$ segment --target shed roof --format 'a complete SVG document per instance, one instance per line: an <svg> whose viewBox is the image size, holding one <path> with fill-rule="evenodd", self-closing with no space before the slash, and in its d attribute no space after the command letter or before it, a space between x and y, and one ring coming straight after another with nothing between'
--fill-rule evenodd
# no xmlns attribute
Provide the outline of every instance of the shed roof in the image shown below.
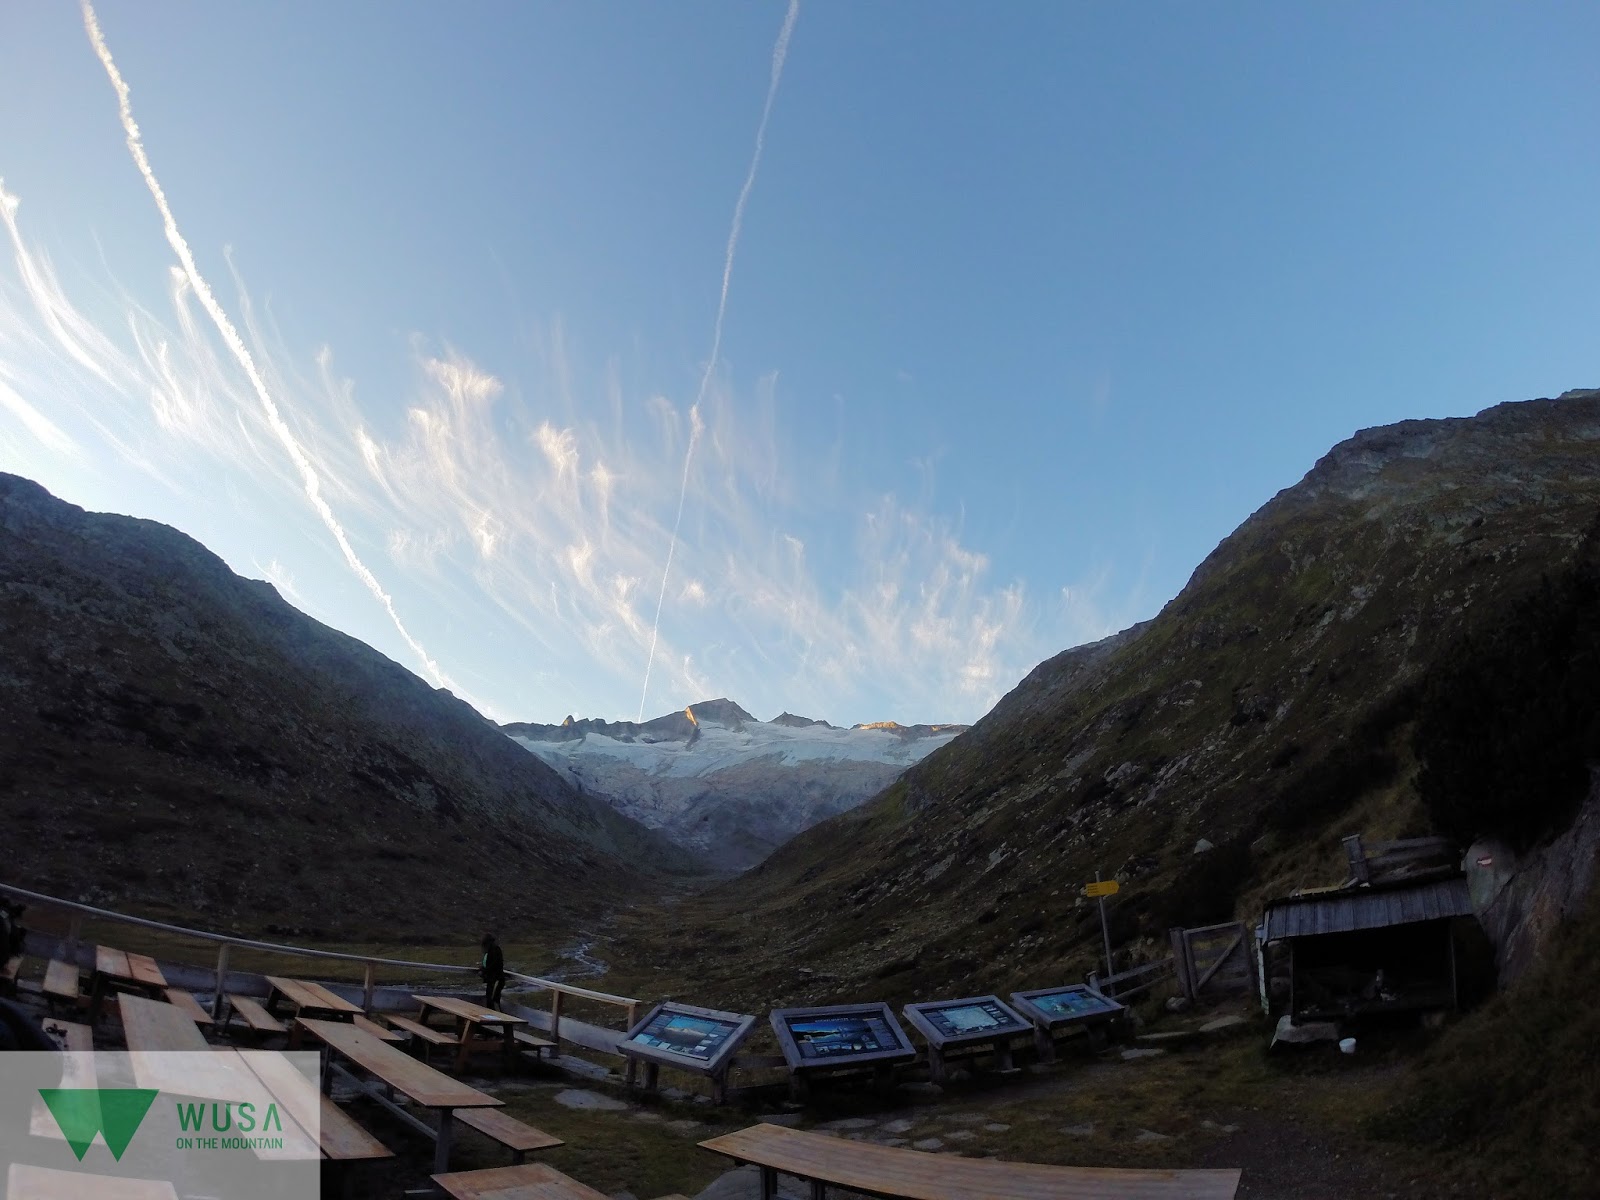
<svg viewBox="0 0 1600 1200"><path fill-rule="evenodd" d="M1450 878L1399 886L1351 889L1337 893L1287 898L1270 902L1266 908L1264 941L1388 927L1472 915L1473 911L1465 878Z"/></svg>

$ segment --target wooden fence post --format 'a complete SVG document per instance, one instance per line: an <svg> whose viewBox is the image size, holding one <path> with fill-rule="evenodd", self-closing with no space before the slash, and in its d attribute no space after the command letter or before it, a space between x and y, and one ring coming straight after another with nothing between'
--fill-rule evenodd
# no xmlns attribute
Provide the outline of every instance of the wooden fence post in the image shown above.
<svg viewBox="0 0 1600 1200"><path fill-rule="evenodd" d="M373 1009L375 974L374 964L370 960L365 964L363 1009L370 1015Z"/></svg>
<svg viewBox="0 0 1600 1200"><path fill-rule="evenodd" d="M212 1011L213 1021L221 1021L226 989L226 978L229 960L230 944L223 941L219 946L215 974L215 984Z"/></svg>
<svg viewBox="0 0 1600 1200"><path fill-rule="evenodd" d="M1365 884L1370 880L1369 869L1360 833L1343 837L1342 843L1346 851L1352 878L1358 883Z"/></svg>
<svg viewBox="0 0 1600 1200"><path fill-rule="evenodd" d="M1186 932L1179 928L1169 929L1169 937L1174 963L1174 968L1182 994L1192 1003L1195 999L1193 985L1193 974L1188 958Z"/></svg>

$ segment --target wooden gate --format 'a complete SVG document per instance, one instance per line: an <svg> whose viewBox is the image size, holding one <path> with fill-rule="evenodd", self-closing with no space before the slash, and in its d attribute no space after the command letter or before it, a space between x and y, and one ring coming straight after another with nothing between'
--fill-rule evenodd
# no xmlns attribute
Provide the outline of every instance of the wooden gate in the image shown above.
<svg viewBox="0 0 1600 1200"><path fill-rule="evenodd" d="M1231 922L1188 930L1174 929L1170 932L1177 977L1183 992L1192 1003L1240 993L1254 993L1257 989L1255 956L1250 931L1243 923Z"/></svg>

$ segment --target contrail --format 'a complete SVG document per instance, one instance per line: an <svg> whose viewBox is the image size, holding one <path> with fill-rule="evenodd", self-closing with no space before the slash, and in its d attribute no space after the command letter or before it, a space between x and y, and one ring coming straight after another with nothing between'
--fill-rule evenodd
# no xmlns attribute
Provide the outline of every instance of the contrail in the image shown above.
<svg viewBox="0 0 1600 1200"><path fill-rule="evenodd" d="M437 684L462 695L426 651L404 626L389 595L357 554L321 492L320 477L282 417L240 335L203 278L151 166L131 110L130 91L113 60L89 0L81 0L87 34L117 94L120 116L129 149L163 219L166 237L200 303L215 324L224 342L244 371L260 401L269 424L299 472L307 498L341 550L349 567L379 601L405 642Z"/></svg>
<svg viewBox="0 0 1600 1200"><path fill-rule="evenodd" d="M799 0L791 0L773 52L769 85L756 135L753 156L736 203L727 244L712 345L691 411L691 434L686 451L680 494L652 630L650 647L637 720L642 721L665 596L684 508L691 461L702 427L699 411L718 359L733 263L746 205L755 181L763 150L766 131L781 77L790 39L799 11Z"/></svg>

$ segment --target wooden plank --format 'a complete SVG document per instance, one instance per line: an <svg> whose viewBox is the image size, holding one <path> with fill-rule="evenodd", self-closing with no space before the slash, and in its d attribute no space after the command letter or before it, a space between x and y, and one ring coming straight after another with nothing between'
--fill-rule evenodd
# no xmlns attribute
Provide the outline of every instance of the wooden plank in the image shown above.
<svg viewBox="0 0 1600 1200"><path fill-rule="evenodd" d="M99 974L118 979L132 979L127 954L119 949L105 946L95 946L95 970Z"/></svg>
<svg viewBox="0 0 1600 1200"><path fill-rule="evenodd" d="M169 986L163 973L152 957L128 952L126 959L131 978L142 986L164 990Z"/></svg>
<svg viewBox="0 0 1600 1200"><path fill-rule="evenodd" d="M385 1041L392 1042L402 1042L406 1040L404 1036L375 1022L363 1015L356 1015L352 1017L353 1025Z"/></svg>
<svg viewBox="0 0 1600 1200"><path fill-rule="evenodd" d="M393 1157L393 1152L319 1091L316 1081L306 1077L281 1053L262 1051L241 1051L238 1055L293 1121L302 1129L317 1128L321 1150L327 1158L342 1161Z"/></svg>
<svg viewBox="0 0 1600 1200"><path fill-rule="evenodd" d="M417 1000L423 1010L422 1019L425 1019L427 1009L432 1008L464 1020L479 1024L499 1026L528 1024L526 1019L497 1011L456 997L414 994L413 999Z"/></svg>
<svg viewBox="0 0 1600 1200"><path fill-rule="evenodd" d="M69 1052L93 1052L93 1030L86 1025L43 1017L40 1022L44 1032L55 1041L61 1050Z"/></svg>
<svg viewBox="0 0 1600 1200"><path fill-rule="evenodd" d="M699 1143L702 1147L735 1160L806 1179L903 1200L978 1200L1001 1196L1017 1200L1234 1200L1240 1177L1240 1170L1148 1170L1054 1166L933 1154L829 1137L822 1134L762 1124Z"/></svg>
<svg viewBox="0 0 1600 1200"><path fill-rule="evenodd" d="M60 960L52 959L48 965L43 985L44 993L48 996L76 1003L79 997L80 987L80 973L78 967Z"/></svg>
<svg viewBox="0 0 1600 1200"><path fill-rule="evenodd" d="M192 1018L173 1005L122 992L117 998L127 1047L130 1052L189 1051L208 1051L210 1047Z"/></svg>
<svg viewBox="0 0 1600 1200"><path fill-rule="evenodd" d="M337 1106L330 1097L319 1094L320 1104L319 1136L323 1152L330 1160L347 1161L393 1157L394 1153L373 1135Z"/></svg>
<svg viewBox="0 0 1600 1200"><path fill-rule="evenodd" d="M348 1023L301 1018L296 1022L337 1052L370 1074L427 1108L499 1107L503 1101L468 1086L426 1065L394 1046Z"/></svg>
<svg viewBox="0 0 1600 1200"><path fill-rule="evenodd" d="M1200 976L1195 985L1197 993L1203 990L1206 984L1234 951L1243 944L1243 935L1242 930L1233 939L1222 953Z"/></svg>
<svg viewBox="0 0 1600 1200"><path fill-rule="evenodd" d="M530 1048L535 1054L542 1054L546 1051L552 1051L556 1049L556 1043L550 1040L519 1029L514 1035L516 1044ZM780 1056L773 1056L776 1060L776 1066L786 1066L786 1061Z"/></svg>
<svg viewBox="0 0 1600 1200"><path fill-rule="evenodd" d="M267 1033L285 1033L288 1027L269 1014L258 1000L245 996L230 994L228 1000L233 1012L240 1016L252 1031Z"/></svg>
<svg viewBox="0 0 1600 1200"><path fill-rule="evenodd" d="M7 1200L81 1200L86 1196L93 1196L95 1200L177 1200L177 1193L169 1182L95 1176L75 1171L61 1171L19 1163L11 1163L7 1176Z"/></svg>
<svg viewBox="0 0 1600 1200"><path fill-rule="evenodd" d="M461 1123L486 1135L518 1154L565 1144L563 1140L522 1122L501 1110L493 1109L469 1109L456 1112L455 1117Z"/></svg>
<svg viewBox="0 0 1600 1200"><path fill-rule="evenodd" d="M432 1045L446 1045L455 1046L460 1044L460 1039L456 1034L428 1026L414 1019L386 1014L385 1019L393 1026Z"/></svg>
<svg viewBox="0 0 1600 1200"><path fill-rule="evenodd" d="M610 1200L607 1196L544 1164L532 1163L477 1171L436 1174L431 1177L447 1195L459 1200Z"/></svg>
<svg viewBox="0 0 1600 1200"><path fill-rule="evenodd" d="M213 1025L213 1018L198 1002L192 994L180 988L169 988L164 992L168 1003L186 1016L197 1025L208 1026Z"/></svg>
<svg viewBox="0 0 1600 1200"><path fill-rule="evenodd" d="M363 1012L360 1006L343 998L320 983L302 981L304 989L316 999L308 1006L319 1011L354 1014Z"/></svg>

